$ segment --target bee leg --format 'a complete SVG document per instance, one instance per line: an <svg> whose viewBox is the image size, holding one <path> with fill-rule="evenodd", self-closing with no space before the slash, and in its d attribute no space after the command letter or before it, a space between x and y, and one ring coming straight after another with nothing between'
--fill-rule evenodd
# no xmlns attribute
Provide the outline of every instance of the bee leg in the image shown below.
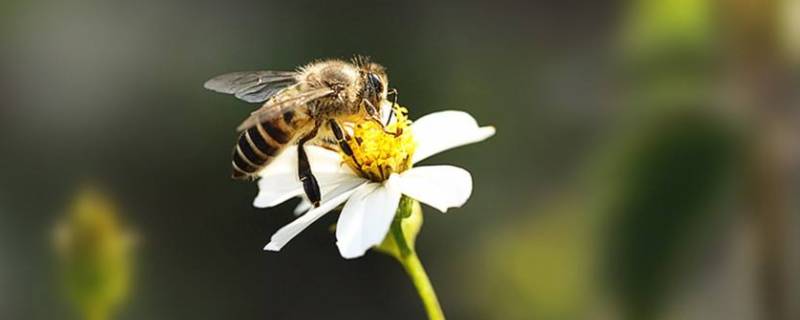
<svg viewBox="0 0 800 320"><path fill-rule="evenodd" d="M380 124L383 126L383 122L382 124L380 117L380 114L378 110L369 100L365 99L363 99L363 101L366 105L366 109L367 113L371 120L375 120Z"/></svg>
<svg viewBox="0 0 800 320"><path fill-rule="evenodd" d="M366 103L367 107L366 109L368 114L369 118L368 120L376 122L376 123L382 127L384 132L393 136L397 136L401 133L399 132L393 132L386 130L386 128L387 124L384 124L380 118L380 114L378 112L376 108L372 103L367 100L362 100Z"/></svg>
<svg viewBox="0 0 800 320"><path fill-rule="evenodd" d="M392 107L390 110L390 112L386 122L385 126L388 126L391 122L391 120L394 114L395 109L397 105L398 95L399 95L397 89L393 88L388 92L388 94L392 94L393 98Z"/></svg>
<svg viewBox="0 0 800 320"><path fill-rule="evenodd" d="M321 193L319 185L311 170L309 160L303 144L312 139L317 135L319 124L316 124L313 130L301 138L298 144L298 177L302 183L305 194L314 207L319 207L321 198Z"/></svg>
<svg viewBox="0 0 800 320"><path fill-rule="evenodd" d="M346 134L339 123L333 119L329 119L329 125L339 146L344 153L352 159L357 166L361 166L354 155L353 151L347 140Z"/></svg>

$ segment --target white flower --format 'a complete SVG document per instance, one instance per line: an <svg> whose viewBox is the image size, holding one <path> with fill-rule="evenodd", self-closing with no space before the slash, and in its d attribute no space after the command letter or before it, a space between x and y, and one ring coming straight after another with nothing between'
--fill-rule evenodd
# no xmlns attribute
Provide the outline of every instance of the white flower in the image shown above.
<svg viewBox="0 0 800 320"><path fill-rule="evenodd" d="M348 165L340 153L316 146L306 146L312 168L322 190L322 200L319 207L313 208L302 202L297 210L309 210L276 232L264 249L277 252L289 241L313 222L344 203L336 228L337 245L343 258L359 258L370 248L381 243L389 229L402 195L410 197L444 212L449 208L462 206L470 196L472 189L472 179L470 173L463 169L447 165L413 167L412 165L442 151L483 140L493 135L495 131L493 127L479 127L475 119L465 112L453 111L444 111L426 115L410 125L409 143L402 145L376 146L381 151L375 151L375 145L365 152L369 160L361 161L361 167L355 166L351 160ZM297 176L297 148L289 148L260 173L261 178L258 183L260 191L253 205L260 208L272 207L294 197L303 195L302 186ZM390 155L393 159L386 160L386 153L406 147L407 154ZM384 152L373 159L369 158L369 152ZM372 163L371 167L363 163Z"/></svg>

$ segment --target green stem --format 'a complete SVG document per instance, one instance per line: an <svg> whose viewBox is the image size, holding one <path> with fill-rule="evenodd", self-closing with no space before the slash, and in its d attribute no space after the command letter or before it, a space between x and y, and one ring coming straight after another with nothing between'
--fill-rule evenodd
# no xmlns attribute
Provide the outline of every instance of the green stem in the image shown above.
<svg viewBox="0 0 800 320"><path fill-rule="evenodd" d="M413 248L409 246L403 233L401 219L395 219L391 227L391 233L397 245L399 253L397 258L406 271L414 285L422 301L429 320L444 320L445 316L439 304L437 296L422 264Z"/></svg>

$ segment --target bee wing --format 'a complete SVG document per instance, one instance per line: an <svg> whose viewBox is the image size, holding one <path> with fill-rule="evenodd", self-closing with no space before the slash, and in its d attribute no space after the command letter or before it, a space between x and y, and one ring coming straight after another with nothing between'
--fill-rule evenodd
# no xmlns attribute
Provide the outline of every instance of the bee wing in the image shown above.
<svg viewBox="0 0 800 320"><path fill-rule="evenodd" d="M280 116L286 112L304 106L308 103L333 93L333 90L326 88L317 89L306 91L280 101L270 101L266 103L260 108L254 112L238 126L237 130L240 131L246 130L254 126L258 123Z"/></svg>
<svg viewBox="0 0 800 320"><path fill-rule="evenodd" d="M297 83L295 72L281 71L246 71L242 72L235 72L217 76L205 82L204 87L212 91L235 95L238 99L253 103L258 103L266 101L273 96L285 88Z"/></svg>
<svg viewBox="0 0 800 320"><path fill-rule="evenodd" d="M340 149L338 142L331 138L327 137L319 137L316 139L312 140L309 144L317 146L333 151L339 151Z"/></svg>

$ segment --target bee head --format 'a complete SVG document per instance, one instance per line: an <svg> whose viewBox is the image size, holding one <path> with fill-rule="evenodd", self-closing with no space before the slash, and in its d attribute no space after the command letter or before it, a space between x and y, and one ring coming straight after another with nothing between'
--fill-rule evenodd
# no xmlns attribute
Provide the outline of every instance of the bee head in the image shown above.
<svg viewBox="0 0 800 320"><path fill-rule="evenodd" d="M374 108L374 110L370 110L369 105L367 111L372 117L380 117L380 110L381 102L386 99L388 90L388 78L383 67L374 63L368 63L361 66L363 83L362 90L362 98L370 102L370 103Z"/></svg>
<svg viewBox="0 0 800 320"><path fill-rule="evenodd" d="M365 96L371 100L371 98L375 98L380 99L386 88L384 81L377 73L368 72L366 75L366 79L364 88Z"/></svg>

